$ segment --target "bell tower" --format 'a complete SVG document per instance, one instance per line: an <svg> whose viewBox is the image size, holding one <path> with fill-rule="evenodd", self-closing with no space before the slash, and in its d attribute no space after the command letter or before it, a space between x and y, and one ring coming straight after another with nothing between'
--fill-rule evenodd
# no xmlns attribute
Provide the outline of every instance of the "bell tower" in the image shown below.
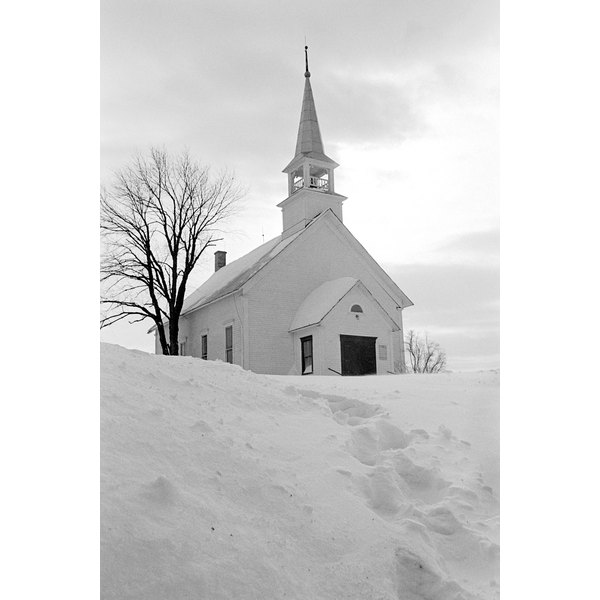
<svg viewBox="0 0 600 600"><path fill-rule="evenodd" d="M314 218L326 210L331 209L341 221L342 219L342 204L346 197L335 192L334 171L339 165L325 154L316 111L310 79L311 75L308 66L308 46L305 46L305 85L297 140L294 159L282 170L288 177L288 197L276 206L282 208L283 226L283 239L307 226Z"/></svg>

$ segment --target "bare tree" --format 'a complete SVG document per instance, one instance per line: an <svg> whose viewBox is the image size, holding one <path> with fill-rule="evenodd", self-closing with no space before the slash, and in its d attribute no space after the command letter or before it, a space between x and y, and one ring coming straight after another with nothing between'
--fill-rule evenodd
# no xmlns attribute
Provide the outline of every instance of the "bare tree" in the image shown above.
<svg viewBox="0 0 600 600"><path fill-rule="evenodd" d="M156 325L163 354L178 355L179 320L190 274L206 249L217 241L218 227L232 213L235 203L243 195L232 174L225 173L212 177L208 168L195 163L186 152L173 158L166 151L153 148L147 157L139 156L128 166L117 173L112 187L101 191L101 232L104 245L101 265L102 305L101 328L131 317L131 323L149 319Z"/></svg>
<svg viewBox="0 0 600 600"><path fill-rule="evenodd" d="M424 338L411 329L407 334L405 344L410 360L410 367L413 373L438 373L443 371L446 366L446 356L444 351L440 348L439 344L430 340L426 333Z"/></svg>

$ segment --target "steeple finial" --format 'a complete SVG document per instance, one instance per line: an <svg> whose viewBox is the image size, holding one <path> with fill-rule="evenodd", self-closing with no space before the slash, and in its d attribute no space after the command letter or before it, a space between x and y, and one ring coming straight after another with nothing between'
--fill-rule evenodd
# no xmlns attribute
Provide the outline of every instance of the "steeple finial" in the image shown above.
<svg viewBox="0 0 600 600"><path fill-rule="evenodd" d="M305 68L306 66L305 73L305 77L310 77L310 73L308 63L308 47L309 46L305 45Z"/></svg>

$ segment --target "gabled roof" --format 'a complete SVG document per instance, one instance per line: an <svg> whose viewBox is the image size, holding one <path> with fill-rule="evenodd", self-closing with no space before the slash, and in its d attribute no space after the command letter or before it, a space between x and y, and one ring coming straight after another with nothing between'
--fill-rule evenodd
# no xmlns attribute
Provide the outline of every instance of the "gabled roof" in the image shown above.
<svg viewBox="0 0 600 600"><path fill-rule="evenodd" d="M238 259L216 271L209 279L185 299L182 311L182 316L191 311L238 290L254 275L297 237L298 233L282 240L282 235L278 236Z"/></svg>
<svg viewBox="0 0 600 600"><path fill-rule="evenodd" d="M333 280L327 281L313 290L305 299L300 306L290 326L290 331L313 325L320 323L323 319L330 311L358 282L357 278L349 277L344 277Z"/></svg>
<svg viewBox="0 0 600 600"><path fill-rule="evenodd" d="M311 326L320 324L327 316L351 290L357 287L361 288L369 297L391 323L397 328L400 328L396 322L373 296L364 283L357 279L352 277L343 277L337 279L328 281L315 288L305 299L300 306L294 317L289 329L290 332Z"/></svg>
<svg viewBox="0 0 600 600"><path fill-rule="evenodd" d="M323 219L329 219L349 242L363 255L387 284L389 290L393 291L397 300L403 307L412 306L412 302L376 262L330 209L317 216L306 228L282 240L281 234L252 251L215 272L209 279L185 299L182 311L182 316L232 293L239 290L264 267L304 233ZM149 331L155 330L155 325Z"/></svg>
<svg viewBox="0 0 600 600"><path fill-rule="evenodd" d="M415 305L410 299L397 285L386 272L368 252L330 208L314 219L309 226L323 219L328 215L332 218L329 221L342 236L350 245L354 247L357 251L366 261L369 266L374 270L374 274L388 295L397 302L400 307L404 308Z"/></svg>

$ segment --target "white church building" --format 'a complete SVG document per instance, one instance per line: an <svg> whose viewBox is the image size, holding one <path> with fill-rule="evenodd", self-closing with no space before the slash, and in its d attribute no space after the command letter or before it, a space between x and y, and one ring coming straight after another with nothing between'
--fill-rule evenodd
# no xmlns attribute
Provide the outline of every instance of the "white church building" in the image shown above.
<svg viewBox="0 0 600 600"><path fill-rule="evenodd" d="M180 321L180 344L181 354L212 360L216 359L236 364L257 373L276 374L356 375L398 373L405 370L402 311L413 303L370 255L343 224L343 203L347 198L336 192L334 171L339 165L325 154L317 117L306 59L305 85L295 155L283 171L287 176L287 197L278 205L282 212L282 234L227 265L225 251L215 251L215 273L186 299ZM156 353L162 352L156 335Z"/></svg>

